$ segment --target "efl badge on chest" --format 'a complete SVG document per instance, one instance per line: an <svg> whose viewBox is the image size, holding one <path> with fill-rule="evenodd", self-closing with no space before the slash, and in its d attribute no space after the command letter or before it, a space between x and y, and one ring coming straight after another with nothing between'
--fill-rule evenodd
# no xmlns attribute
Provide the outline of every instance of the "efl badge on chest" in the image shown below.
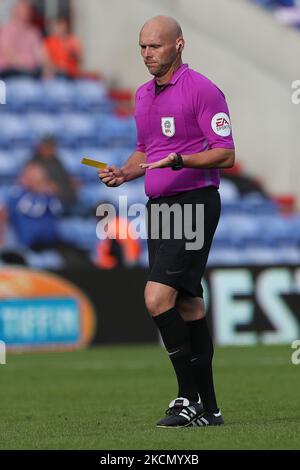
<svg viewBox="0 0 300 470"><path fill-rule="evenodd" d="M174 136L175 132L175 121L174 117L163 117L161 118L161 122L162 132L164 136L170 137Z"/></svg>

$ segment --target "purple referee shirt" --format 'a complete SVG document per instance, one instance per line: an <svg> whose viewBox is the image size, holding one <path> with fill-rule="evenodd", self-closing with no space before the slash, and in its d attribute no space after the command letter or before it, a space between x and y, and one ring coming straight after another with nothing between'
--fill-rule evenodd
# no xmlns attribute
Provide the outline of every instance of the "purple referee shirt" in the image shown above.
<svg viewBox="0 0 300 470"><path fill-rule="evenodd" d="M155 78L139 87L136 93L135 118L136 122L138 139L136 150L145 153L147 157L147 163L158 161L173 152L188 155L215 148L223 148L234 149L228 107L224 96L220 89L208 79L199 73L189 68L187 64L183 64L175 73L165 88L156 96L155 91ZM209 186L219 187L219 169L206 169L184 168L178 171L174 171L170 168L162 168L160 169L146 170L145 179L145 190L148 197L153 198L171 195L186 191Z"/></svg>

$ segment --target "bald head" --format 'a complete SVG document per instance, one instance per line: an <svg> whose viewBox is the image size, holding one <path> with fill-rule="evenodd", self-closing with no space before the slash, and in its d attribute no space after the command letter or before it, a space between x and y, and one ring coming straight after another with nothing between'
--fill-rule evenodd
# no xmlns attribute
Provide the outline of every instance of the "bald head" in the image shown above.
<svg viewBox="0 0 300 470"><path fill-rule="evenodd" d="M145 30L146 31L155 31L160 34L167 37L175 40L180 37L182 37L182 30L178 22L174 18L167 16L160 15L152 18L146 22L142 28L141 33Z"/></svg>
<svg viewBox="0 0 300 470"><path fill-rule="evenodd" d="M174 18L167 16L157 16L147 21L143 26L140 32L140 41L141 53L145 63L150 73L158 79L165 76L170 70L170 75L172 74L172 70L176 70L181 63L181 54L184 47L184 40L182 34L182 30L179 24Z"/></svg>

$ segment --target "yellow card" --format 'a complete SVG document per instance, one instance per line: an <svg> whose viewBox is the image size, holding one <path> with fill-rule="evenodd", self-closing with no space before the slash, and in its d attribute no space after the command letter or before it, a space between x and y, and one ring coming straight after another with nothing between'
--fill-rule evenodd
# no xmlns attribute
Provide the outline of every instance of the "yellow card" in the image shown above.
<svg viewBox="0 0 300 470"><path fill-rule="evenodd" d="M107 167L108 165L105 163L94 160L87 158L82 158L81 163L90 166L95 167L101 169L103 169Z"/></svg>

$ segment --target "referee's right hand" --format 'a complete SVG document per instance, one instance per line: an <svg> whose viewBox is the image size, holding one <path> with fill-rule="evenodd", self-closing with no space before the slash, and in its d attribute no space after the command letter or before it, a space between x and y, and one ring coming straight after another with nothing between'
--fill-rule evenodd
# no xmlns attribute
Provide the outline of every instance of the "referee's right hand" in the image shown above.
<svg viewBox="0 0 300 470"><path fill-rule="evenodd" d="M119 186L125 182L125 176L122 170L123 169L118 168L114 166L108 166L108 167L98 172L99 179L107 186L111 187L115 187Z"/></svg>

